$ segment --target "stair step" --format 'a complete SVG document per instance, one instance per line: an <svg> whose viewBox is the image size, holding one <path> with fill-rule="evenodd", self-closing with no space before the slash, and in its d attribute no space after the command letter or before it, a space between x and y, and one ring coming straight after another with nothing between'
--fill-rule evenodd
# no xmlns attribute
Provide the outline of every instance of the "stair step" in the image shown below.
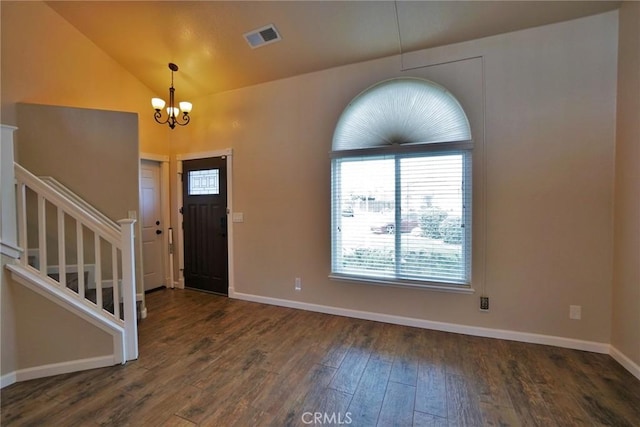
<svg viewBox="0 0 640 427"><path fill-rule="evenodd" d="M102 308L107 311L113 314L115 313L114 308L113 287L106 287L102 289ZM78 274L74 272L70 272L66 274L66 287L78 294L79 283L78 282ZM97 292L95 288L85 288L85 298L97 305L97 300L96 296ZM48 276L57 281L59 281L59 273L49 273ZM121 320L124 320L124 308L122 303L120 303L120 316ZM88 273L85 271L85 283L88 282Z"/></svg>

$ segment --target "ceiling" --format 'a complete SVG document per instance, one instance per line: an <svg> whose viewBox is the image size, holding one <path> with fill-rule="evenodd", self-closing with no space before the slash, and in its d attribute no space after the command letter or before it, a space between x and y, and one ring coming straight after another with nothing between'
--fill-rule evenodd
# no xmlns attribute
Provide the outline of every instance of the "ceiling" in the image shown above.
<svg viewBox="0 0 640 427"><path fill-rule="evenodd" d="M619 7L619 1L310 1L48 1L48 5L159 96L166 97L170 79L169 62L175 63L181 68L175 76L175 86L178 100L192 100L197 97L342 65L498 34L604 12ZM282 37L282 41L251 49L242 34L273 23Z"/></svg>

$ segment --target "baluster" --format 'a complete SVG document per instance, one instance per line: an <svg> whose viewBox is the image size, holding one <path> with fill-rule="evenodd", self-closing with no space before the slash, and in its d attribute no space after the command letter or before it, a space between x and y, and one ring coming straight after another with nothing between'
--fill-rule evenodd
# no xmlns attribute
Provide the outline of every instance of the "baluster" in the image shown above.
<svg viewBox="0 0 640 427"><path fill-rule="evenodd" d="M96 302L96 304L101 311L103 309L102 288L102 278L101 259L101 255L100 238L99 234L94 232L95 271L94 275L95 275Z"/></svg>
<svg viewBox="0 0 640 427"><path fill-rule="evenodd" d="M19 181L17 187L17 203L18 225L18 231L19 245L23 252L21 256L20 263L24 266L28 265L28 252L27 229L26 202L26 186L24 182Z"/></svg>
<svg viewBox="0 0 640 427"><path fill-rule="evenodd" d="M43 195L38 194L38 221L39 267L40 273L43 277L47 277L47 262L46 239L46 210L45 208L46 200Z"/></svg>
<svg viewBox="0 0 640 427"><path fill-rule="evenodd" d="M114 316L118 319L120 319L120 304L118 280L118 268L117 247L114 245L112 245L112 280L113 294Z"/></svg>
<svg viewBox="0 0 640 427"><path fill-rule="evenodd" d="M78 294L83 300L85 296L84 264L84 253L83 232L83 228L82 223L78 220L76 220L77 247L77 267L78 289Z"/></svg>
<svg viewBox="0 0 640 427"><path fill-rule="evenodd" d="M66 279L66 252L65 231L64 212L62 208L58 206L57 213L58 235L58 258L59 282L62 287L66 287L67 282Z"/></svg>

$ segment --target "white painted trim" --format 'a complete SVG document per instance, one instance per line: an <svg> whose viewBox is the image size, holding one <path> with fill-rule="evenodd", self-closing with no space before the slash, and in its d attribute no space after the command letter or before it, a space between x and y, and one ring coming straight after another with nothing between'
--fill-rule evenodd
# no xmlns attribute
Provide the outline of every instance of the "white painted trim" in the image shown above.
<svg viewBox="0 0 640 427"><path fill-rule="evenodd" d="M122 229L121 257L122 263L122 285L121 294L123 299L125 350L125 361L138 359L138 353L137 306L136 302L137 298L136 274L135 269L135 247L134 238L135 234L134 227L136 219L123 219L118 222Z"/></svg>
<svg viewBox="0 0 640 427"><path fill-rule="evenodd" d="M73 203L76 204L99 219L119 233L119 227L117 222L108 217L103 213L67 187L54 178L49 176L41 176L40 179L49 186L52 187L55 192L60 194L68 199Z"/></svg>
<svg viewBox="0 0 640 427"><path fill-rule="evenodd" d="M3 242L5 241L0 241L0 253L14 259L19 259L23 251L22 250L19 246L16 246L11 243Z"/></svg>
<svg viewBox="0 0 640 427"><path fill-rule="evenodd" d="M142 319L146 319L148 314L147 308L145 304L146 297L144 293L137 293L136 296L136 301L140 301L141 302L140 311L140 318Z"/></svg>
<svg viewBox="0 0 640 427"><path fill-rule="evenodd" d="M0 389L4 388L13 384L16 382L16 373L14 372L10 372L0 377Z"/></svg>
<svg viewBox="0 0 640 427"><path fill-rule="evenodd" d="M231 147L226 149L216 150L200 152L192 153L180 154L176 155L176 160L179 162L186 160L192 160L205 158L227 156L232 156L232 151Z"/></svg>
<svg viewBox="0 0 640 427"><path fill-rule="evenodd" d="M234 292L235 275L234 264L234 224L232 216L234 211L233 208L233 188L232 184L233 168L233 160L232 149L228 150L226 166L227 168L227 235L228 238L227 243L228 273L227 271L228 279L228 293L229 295Z"/></svg>
<svg viewBox="0 0 640 427"><path fill-rule="evenodd" d="M139 154L140 160L146 160L158 162L169 162L169 156L165 155L158 154L152 153L142 152Z"/></svg>
<svg viewBox="0 0 640 427"><path fill-rule="evenodd" d="M95 276L96 264L83 264L83 271L87 273L86 288L89 289L96 289L97 286ZM40 264L39 255L39 249L29 249L27 252L29 258L34 257L34 268L38 269ZM54 274L60 274L60 265L47 265L47 275ZM78 273L78 264L66 264L65 273ZM102 287L105 288L112 287L112 280L102 280Z"/></svg>
<svg viewBox="0 0 640 427"><path fill-rule="evenodd" d="M177 170L176 201L177 219L177 237L178 273L178 282L177 287L180 289L184 289L184 245L183 220L183 213L179 212L183 209L183 184L182 182L183 166L182 160L177 157L177 162L176 166Z"/></svg>
<svg viewBox="0 0 640 427"><path fill-rule="evenodd" d="M640 380L640 366L633 361L612 345L611 344L609 353L612 357L615 360L633 375Z"/></svg>
<svg viewBox="0 0 640 427"><path fill-rule="evenodd" d="M160 193L161 213L162 217L161 220L164 225L164 245L163 252L165 275L165 287L173 286L173 266L169 251L169 229L171 228L170 203L170 166L168 161L160 163ZM146 302L145 300L144 311L146 314Z"/></svg>
<svg viewBox="0 0 640 427"><path fill-rule="evenodd" d="M178 236L177 248L179 269L178 274L177 288L181 289L185 289L184 272L184 237L182 221L184 216L179 211L183 202L182 177L184 160L194 160L203 158L218 157L226 156L227 180L227 214L228 270L228 292L230 297L234 289L234 269L233 248L234 224L231 218L233 210L233 187L232 183L233 171L233 149L226 149L195 153L176 155L177 165L178 182L175 201L178 212L178 224L177 228Z"/></svg>
<svg viewBox="0 0 640 427"><path fill-rule="evenodd" d="M113 355L105 355L96 357L76 360L39 366L18 370L2 377L2 387L18 382L75 372L92 369L113 366L118 364L114 359Z"/></svg>
<svg viewBox="0 0 640 427"><path fill-rule="evenodd" d="M140 164L143 160L159 163L160 206L161 216L160 221L163 226L164 234L162 250L163 266L165 281L165 287L172 287L173 281L171 274L172 269L170 265L172 261L169 252L169 230L171 227L170 204L170 197L169 193L170 185L170 157L166 155L155 154L151 153L140 153ZM141 317L146 319L147 313L146 300L142 298ZM142 231L142 224L140 221L140 236ZM140 175L139 184L141 186L142 180ZM144 277L142 277L143 282L142 286L144 290ZM142 206L140 206L138 211L142 212ZM140 251L143 252L141 244Z"/></svg>
<svg viewBox="0 0 640 427"><path fill-rule="evenodd" d="M538 344L549 345L598 353L609 354L610 344L579 340L569 338L506 330L465 325L377 313L341 308L255 295L235 292L229 294L231 298L316 312L400 325L469 335Z"/></svg>
<svg viewBox="0 0 640 427"><path fill-rule="evenodd" d="M15 167L14 136L14 131L18 129L12 126L0 125L0 186L2 187L0 193L0 214L2 218L0 222L0 252L14 259L18 259L19 253L16 249L20 246L18 242L18 228L16 204Z"/></svg>
<svg viewBox="0 0 640 427"><path fill-rule="evenodd" d="M19 186L24 184L36 193L41 197L46 196L46 200L50 202L55 206L62 207L66 214L80 222L90 230L101 235L104 240L117 247L120 248L121 244L120 239L120 229L117 225L113 226L113 221L108 219L93 208L87 202L80 202L69 195L63 190L57 189L43 181L15 162L15 175Z"/></svg>

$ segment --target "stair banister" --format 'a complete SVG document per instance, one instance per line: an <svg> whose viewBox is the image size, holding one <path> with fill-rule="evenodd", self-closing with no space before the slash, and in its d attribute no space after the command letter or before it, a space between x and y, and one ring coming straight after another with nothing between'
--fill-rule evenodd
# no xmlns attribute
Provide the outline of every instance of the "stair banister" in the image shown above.
<svg viewBox="0 0 640 427"><path fill-rule="evenodd" d="M24 268L38 274L43 283L55 283L57 288L65 293L65 298L77 298L78 303L90 309L98 316L103 316L123 328L122 343L115 346L123 353L115 358L123 362L138 358L134 235L134 219L123 219L116 223L110 220L65 187L56 182L51 186L15 162L14 167L17 186L16 200L19 243L26 251L19 261ZM37 200L38 268L36 269L29 265L27 234L27 186L35 195ZM77 294L67 288L67 280L65 217L75 220L75 243L77 250L77 263L78 287ZM49 276L49 264L47 260L47 202L56 207L57 223L57 236L49 236L57 238L58 258L58 281ZM84 230L92 231L94 242L93 247L95 262L94 269L96 292L95 302L85 298L85 287ZM101 257L101 241L111 246L113 305L113 314L103 308L102 288L103 271ZM121 320L120 302L123 306Z"/></svg>

